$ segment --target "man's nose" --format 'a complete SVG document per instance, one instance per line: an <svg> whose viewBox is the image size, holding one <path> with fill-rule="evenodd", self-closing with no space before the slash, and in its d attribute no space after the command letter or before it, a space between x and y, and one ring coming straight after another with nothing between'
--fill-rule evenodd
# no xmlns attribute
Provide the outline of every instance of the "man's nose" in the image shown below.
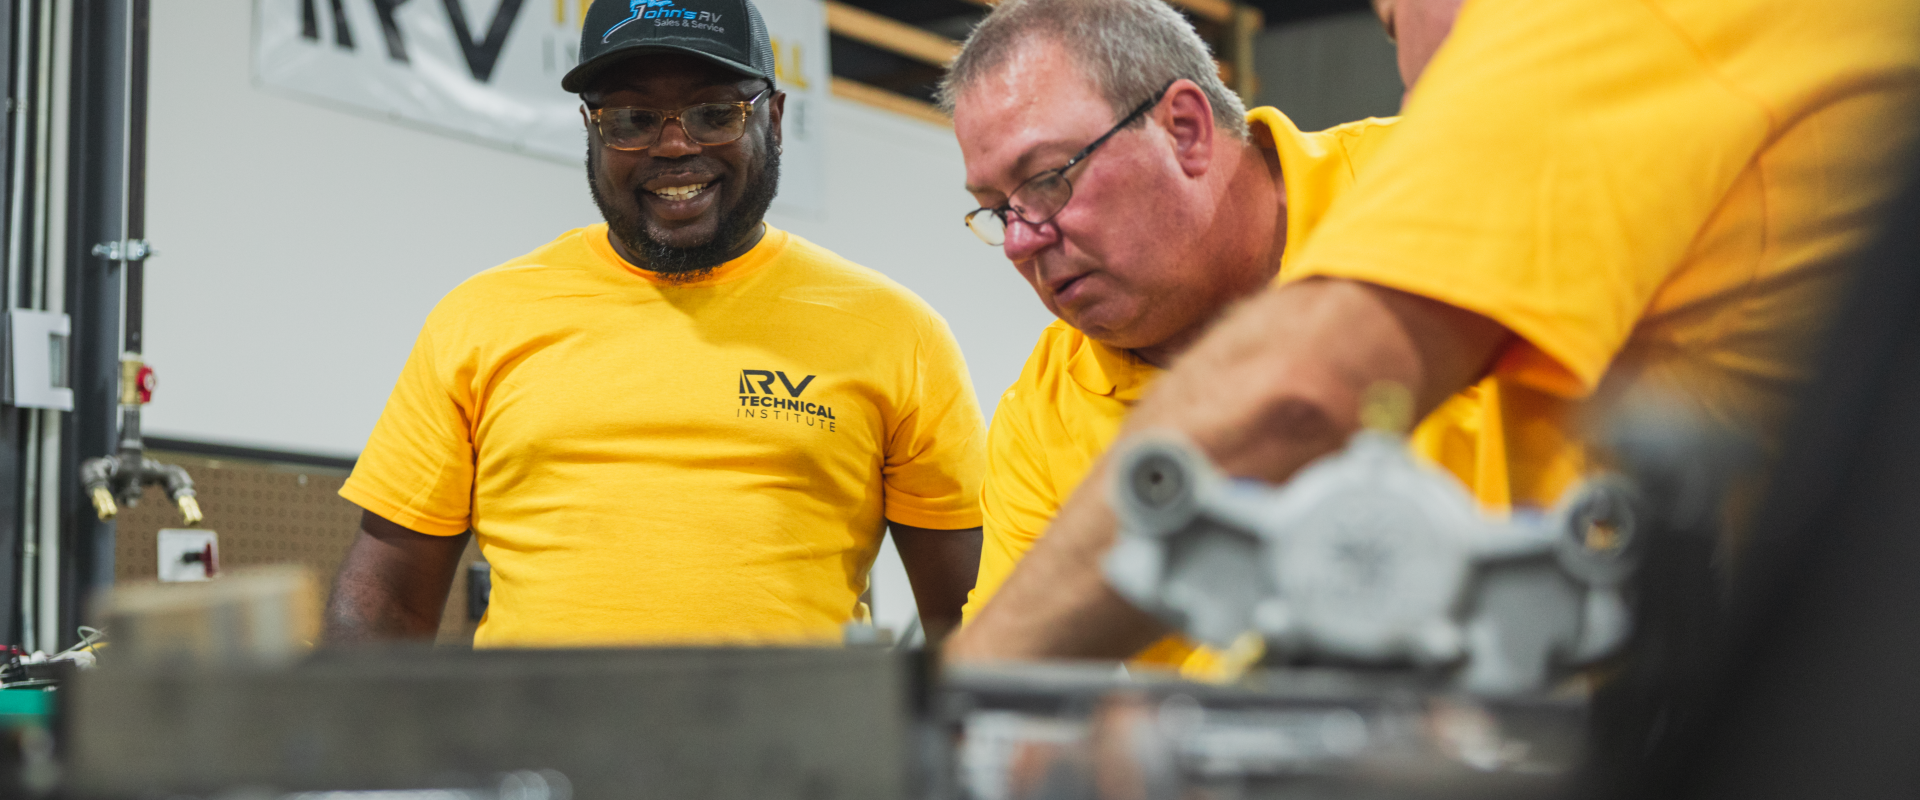
<svg viewBox="0 0 1920 800"><path fill-rule="evenodd" d="M1040 250L1059 240L1059 232L1052 221L1035 225L1009 213L1003 246L1004 253L1009 260L1018 263L1028 260Z"/></svg>
<svg viewBox="0 0 1920 800"><path fill-rule="evenodd" d="M672 158L700 153L703 148L688 135L683 123L676 118L663 124L656 141L650 149L655 157Z"/></svg>

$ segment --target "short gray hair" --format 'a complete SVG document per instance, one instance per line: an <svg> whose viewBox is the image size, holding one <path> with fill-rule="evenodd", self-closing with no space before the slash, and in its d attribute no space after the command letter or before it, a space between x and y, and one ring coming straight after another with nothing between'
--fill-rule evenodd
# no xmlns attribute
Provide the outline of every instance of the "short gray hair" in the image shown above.
<svg viewBox="0 0 1920 800"><path fill-rule="evenodd" d="M1241 140L1249 135L1241 98L1224 86L1207 46L1190 23L1163 0L1002 0L973 31L938 87L937 100L950 115L956 99L972 84L1006 62L1023 47L1036 40L1049 40L1067 51L1099 89L1118 119L1178 78L1186 78L1198 84L1211 105L1216 125Z"/></svg>

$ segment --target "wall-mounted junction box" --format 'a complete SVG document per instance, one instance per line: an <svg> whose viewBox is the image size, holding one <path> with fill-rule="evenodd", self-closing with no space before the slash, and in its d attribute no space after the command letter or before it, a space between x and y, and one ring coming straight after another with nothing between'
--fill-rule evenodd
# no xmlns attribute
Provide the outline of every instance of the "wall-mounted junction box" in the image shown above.
<svg viewBox="0 0 1920 800"><path fill-rule="evenodd" d="M208 580L218 575L218 546L216 532L198 529L163 529L158 532L156 546L158 561L158 579L163 582L196 581Z"/></svg>
<svg viewBox="0 0 1920 800"><path fill-rule="evenodd" d="M10 366L6 400L15 407L72 410L74 405L73 391L69 386L67 371L69 337L72 323L68 314L24 309L7 311Z"/></svg>

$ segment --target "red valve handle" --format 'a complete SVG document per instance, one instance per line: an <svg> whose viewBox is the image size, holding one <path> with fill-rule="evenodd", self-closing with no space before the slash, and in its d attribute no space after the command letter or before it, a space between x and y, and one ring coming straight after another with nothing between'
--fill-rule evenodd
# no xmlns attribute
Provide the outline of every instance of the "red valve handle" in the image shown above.
<svg viewBox="0 0 1920 800"><path fill-rule="evenodd" d="M139 368L136 379L136 387L139 403L144 404L151 402L152 395L157 383L157 378L153 369L144 365Z"/></svg>

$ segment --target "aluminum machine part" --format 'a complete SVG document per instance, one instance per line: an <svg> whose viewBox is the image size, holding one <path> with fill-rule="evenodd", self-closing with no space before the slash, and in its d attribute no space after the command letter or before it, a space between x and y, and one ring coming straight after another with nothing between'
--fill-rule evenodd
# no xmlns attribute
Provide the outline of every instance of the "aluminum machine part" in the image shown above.
<svg viewBox="0 0 1920 800"><path fill-rule="evenodd" d="M1130 601L1200 641L1225 649L1249 631L1261 636L1271 657L1445 672L1453 687L1481 695L1519 695L1543 690L1560 669L1589 663L1616 651L1628 639L1630 617L1621 586L1632 573L1636 548L1635 493L1624 479L1605 475L1585 482L1548 515L1495 519L1481 513L1468 493L1449 474L1415 461L1399 436L1371 430L1358 433L1345 450L1312 463L1282 487L1223 478L1193 446L1170 436L1138 439L1122 448L1112 490L1122 530L1104 565L1110 584Z"/></svg>

